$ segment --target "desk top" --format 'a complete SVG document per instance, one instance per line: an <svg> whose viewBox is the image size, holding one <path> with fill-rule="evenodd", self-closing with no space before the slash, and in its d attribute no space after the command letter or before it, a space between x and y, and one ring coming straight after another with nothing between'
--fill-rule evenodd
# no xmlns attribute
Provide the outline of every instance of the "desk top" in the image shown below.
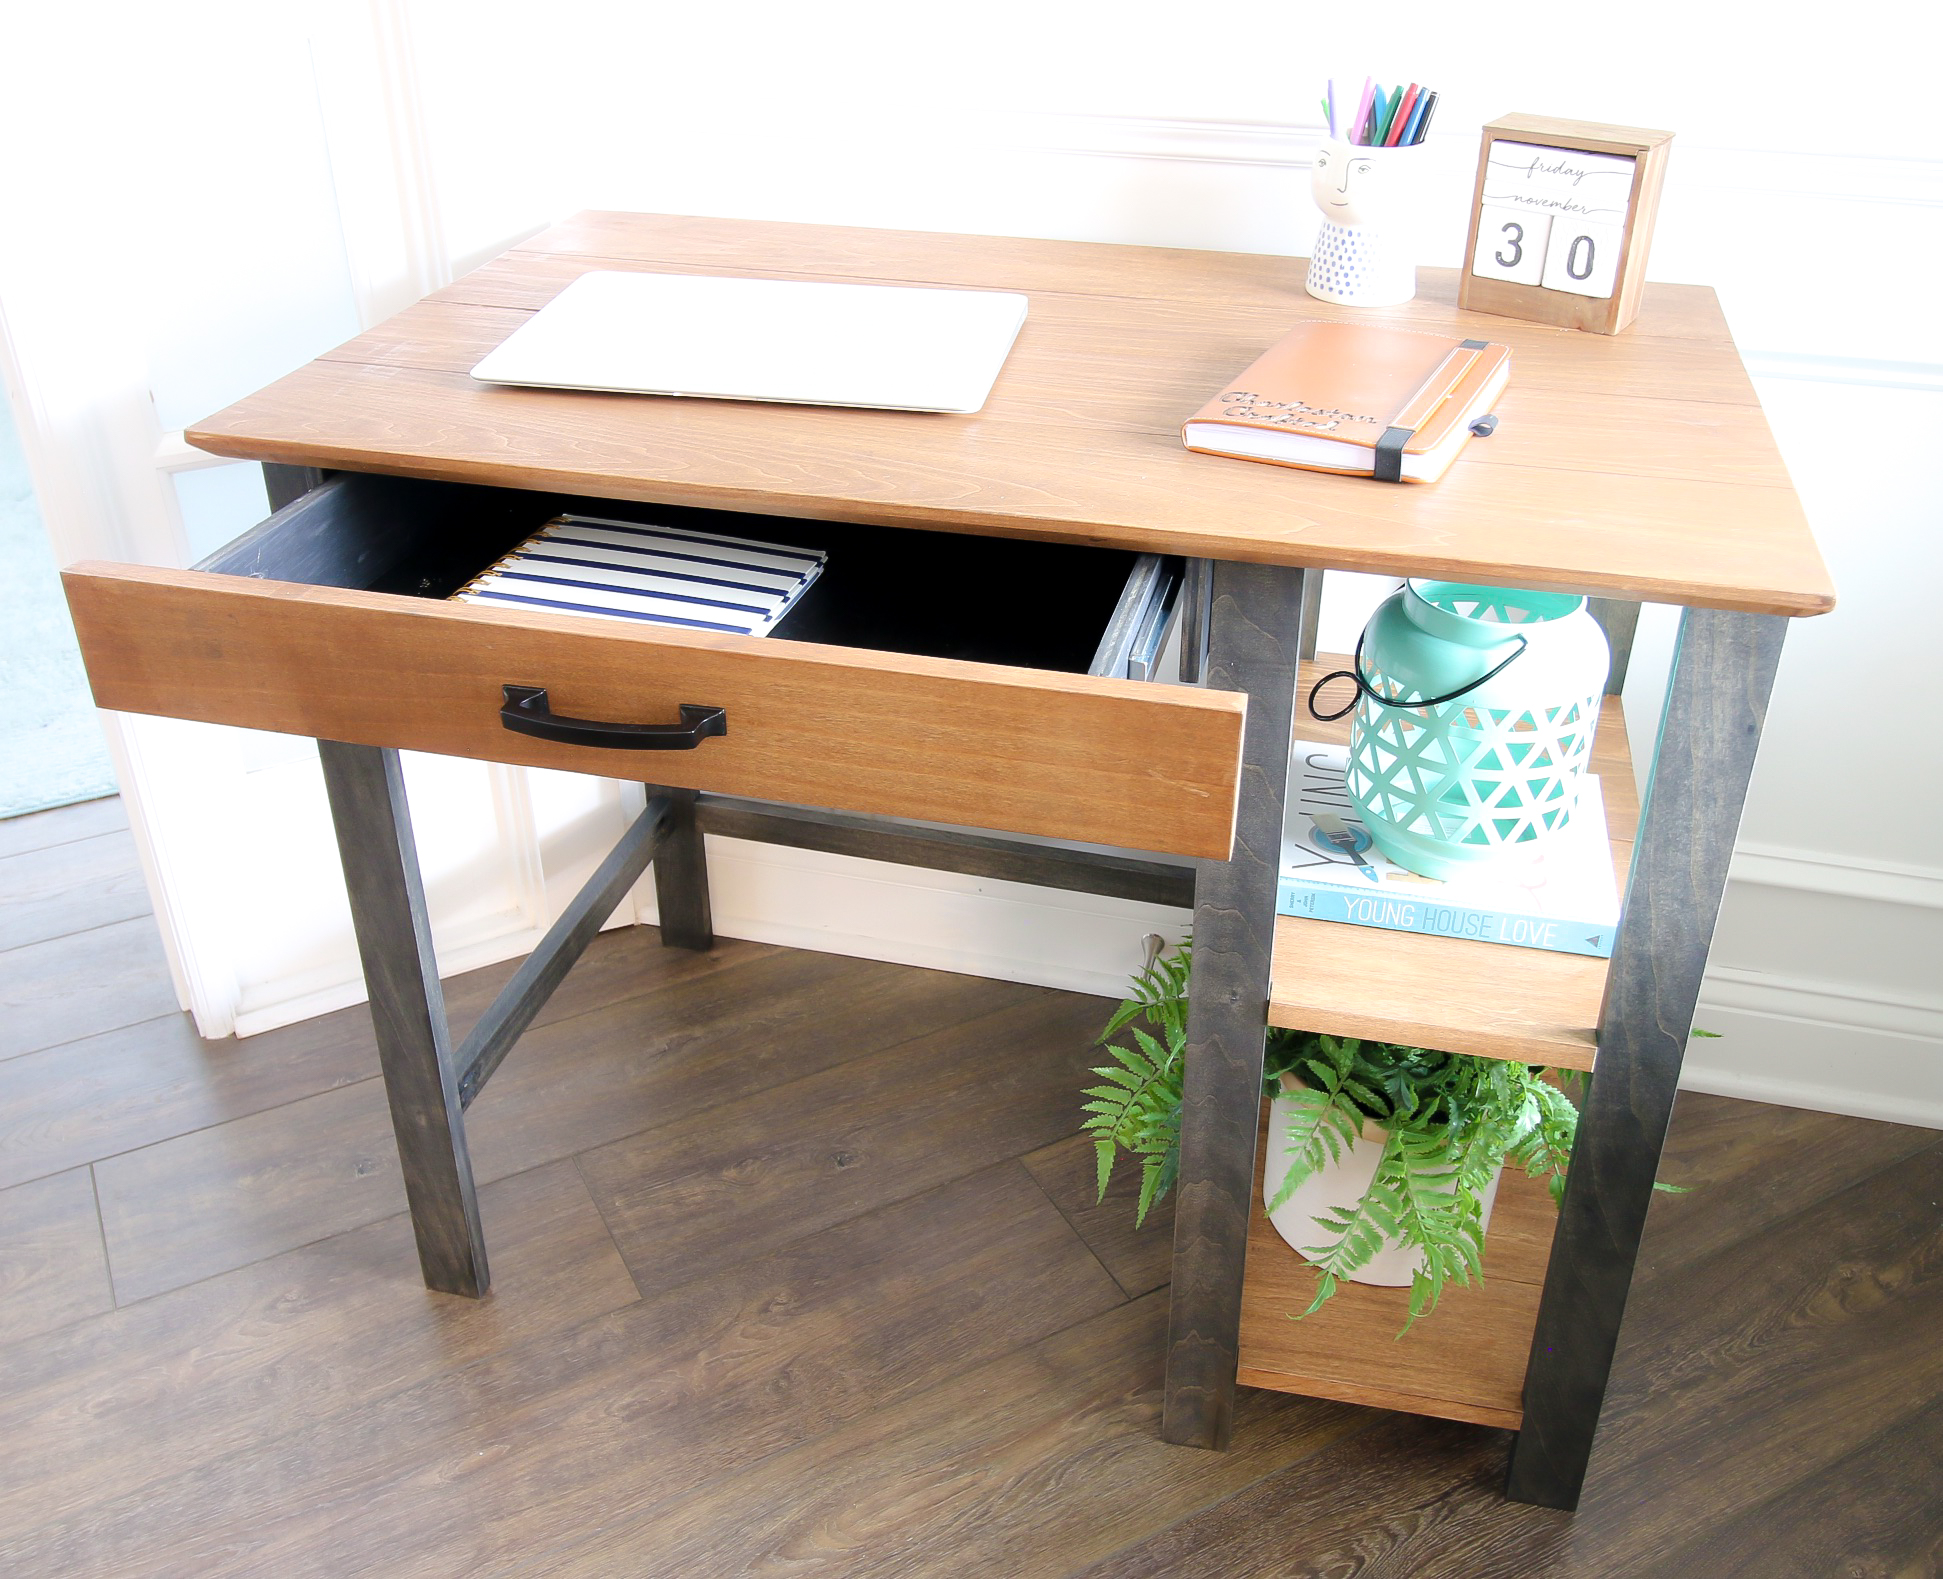
<svg viewBox="0 0 1943 1579"><path fill-rule="evenodd" d="M1702 286L1650 285L1634 327L1613 338L1456 310L1453 272L1423 269L1416 301L1378 311L1338 308L1306 296L1302 261L1284 257L727 220L585 213L548 230L365 334L189 430L189 441L222 456L659 502L1088 543L1193 556L1452 578L1796 616L1830 609L1833 588L1713 292ZM469 367L582 271L626 268L1012 289L1031 295L1029 318L983 412L966 417L488 387L469 378ZM1185 452L1179 423L1298 319L1352 319L1497 339L1514 351L1497 434L1474 442L1436 485L1390 485Z"/></svg>

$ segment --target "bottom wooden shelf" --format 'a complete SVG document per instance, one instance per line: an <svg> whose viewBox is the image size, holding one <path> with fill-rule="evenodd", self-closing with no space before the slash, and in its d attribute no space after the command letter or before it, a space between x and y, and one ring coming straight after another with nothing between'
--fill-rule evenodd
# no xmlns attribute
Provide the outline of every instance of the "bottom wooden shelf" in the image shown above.
<svg viewBox="0 0 1943 1579"><path fill-rule="evenodd" d="M1321 1311L1300 1321L1289 1319L1312 1299L1317 1275L1277 1234L1262 1207L1263 1144L1258 1149L1241 1317L1238 1380L1245 1385L1511 1429L1522 1422L1522 1387L1557 1215L1544 1182L1506 1170L1488 1230L1483 1284L1447 1292L1434 1313L1397 1341L1407 1313L1408 1291L1346 1283Z"/></svg>

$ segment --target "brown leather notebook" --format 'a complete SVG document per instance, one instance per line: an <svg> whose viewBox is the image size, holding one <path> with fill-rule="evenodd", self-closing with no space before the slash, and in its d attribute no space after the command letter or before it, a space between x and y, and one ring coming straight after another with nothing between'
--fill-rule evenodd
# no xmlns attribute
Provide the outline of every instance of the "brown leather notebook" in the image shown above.
<svg viewBox="0 0 1943 1579"><path fill-rule="evenodd" d="M1506 384L1511 354L1504 345L1354 323L1312 322L1296 326L1183 425L1183 442L1190 451L1393 481L1434 482L1447 469Z"/></svg>

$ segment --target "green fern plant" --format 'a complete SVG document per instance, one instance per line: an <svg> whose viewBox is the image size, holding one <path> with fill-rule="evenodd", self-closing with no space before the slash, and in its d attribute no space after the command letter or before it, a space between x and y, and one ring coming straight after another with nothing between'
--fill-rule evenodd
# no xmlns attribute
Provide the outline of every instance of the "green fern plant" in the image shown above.
<svg viewBox="0 0 1943 1579"><path fill-rule="evenodd" d="M1424 1261L1413 1277L1404 1330L1434 1308L1447 1286L1468 1284L1482 1275L1482 1198L1501 1162L1547 1178L1555 1201L1561 1199L1579 1114L1564 1092L1543 1078L1545 1069L1415 1047L1288 1031L1275 1035L1267 1064L1290 1112L1291 1167L1269 1209L1279 1208L1305 1179L1340 1158L1370 1119L1387 1132L1371 1184L1359 1202L1316 1219L1326 1242L1302 1249L1319 1271L1316 1295L1302 1316L1321 1308L1343 1281L1392 1242L1419 1251Z"/></svg>
<svg viewBox="0 0 1943 1579"><path fill-rule="evenodd" d="M1152 1205L1170 1191L1178 1174L1190 948L1185 942L1174 954L1157 956L1134 978L1130 995L1116 1011L1095 1043L1110 1052L1114 1062L1091 1071L1107 1084L1086 1088L1083 1129L1094 1138L1099 1199L1104 1199L1116 1158L1121 1151L1139 1159L1142 1174L1135 1226L1142 1226ZM1132 1048L1113 1041L1114 1036L1131 1029Z"/></svg>
<svg viewBox="0 0 1943 1579"><path fill-rule="evenodd" d="M1479 1278L1483 1245L1481 1196L1501 1160L1548 1178L1554 1199L1561 1199L1578 1116L1572 1101L1537 1068L1401 1045L1271 1028L1264 1074L1265 1092L1288 1095L1295 1157L1274 1205L1279 1206L1303 1179L1342 1156L1369 1118L1388 1134L1371 1187L1356 1205L1319 1220L1328 1242L1304 1250L1319 1271L1317 1294L1303 1316L1312 1313L1390 1241L1422 1250L1425 1264L1414 1279L1405 1327L1434 1309L1445 1288ZM1191 947L1186 944L1143 968L1097 1041L1113 1059L1092 1071L1103 1083L1085 1090L1083 1130L1093 1138L1100 1199L1121 1153L1138 1159L1141 1174L1136 1226L1175 1183L1178 1168ZM1293 1089L1283 1092L1282 1075L1293 1076Z"/></svg>

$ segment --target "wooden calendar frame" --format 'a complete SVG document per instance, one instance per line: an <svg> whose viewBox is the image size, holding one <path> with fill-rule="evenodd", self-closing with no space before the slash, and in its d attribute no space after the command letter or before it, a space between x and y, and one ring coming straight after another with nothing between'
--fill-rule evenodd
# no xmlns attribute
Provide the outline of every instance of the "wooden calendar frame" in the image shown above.
<svg viewBox="0 0 1943 1579"><path fill-rule="evenodd" d="M1672 133L1514 113L1490 123L1483 130L1469 229L1459 277L1458 304L1464 309L1607 334L1617 334L1631 323L1639 310L1647 259ZM1476 252L1492 145L1501 141L1633 159L1634 171L1611 296L1591 297L1552 288L1478 276L1471 272Z"/></svg>

